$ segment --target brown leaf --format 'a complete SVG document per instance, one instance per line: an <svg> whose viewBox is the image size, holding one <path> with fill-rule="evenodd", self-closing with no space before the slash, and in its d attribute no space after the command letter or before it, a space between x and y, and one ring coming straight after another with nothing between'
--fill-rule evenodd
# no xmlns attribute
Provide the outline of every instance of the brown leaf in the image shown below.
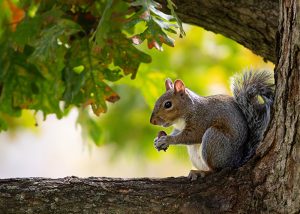
<svg viewBox="0 0 300 214"><path fill-rule="evenodd" d="M11 20L10 24L11 24L12 31L15 31L18 24L19 23L24 19L25 15L25 11L21 8L17 7L11 0L6 0L4 3L4 5L7 4L12 15L11 16Z"/></svg>

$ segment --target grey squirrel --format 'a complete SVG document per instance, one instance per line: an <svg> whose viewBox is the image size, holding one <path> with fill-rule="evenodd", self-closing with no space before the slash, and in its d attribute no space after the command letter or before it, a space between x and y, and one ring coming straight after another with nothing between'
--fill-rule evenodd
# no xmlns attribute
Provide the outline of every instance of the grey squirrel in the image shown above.
<svg viewBox="0 0 300 214"><path fill-rule="evenodd" d="M189 155L193 165L199 170L191 170L188 177L193 180L212 172L225 168L236 168L242 165L252 157L257 147L270 120L270 109L273 102L274 92L271 73L267 71L257 71L251 70L246 72L241 76L237 76L233 78L232 91L233 89L233 97L226 95L216 95L204 97L198 95L187 88L181 80L177 80L173 83L169 78L165 82L166 91L156 102L150 120L151 124L167 127L173 125L175 130L168 136L164 131L160 131L154 141L154 145L158 151L167 149L169 145L176 144L183 144L187 145Z"/></svg>

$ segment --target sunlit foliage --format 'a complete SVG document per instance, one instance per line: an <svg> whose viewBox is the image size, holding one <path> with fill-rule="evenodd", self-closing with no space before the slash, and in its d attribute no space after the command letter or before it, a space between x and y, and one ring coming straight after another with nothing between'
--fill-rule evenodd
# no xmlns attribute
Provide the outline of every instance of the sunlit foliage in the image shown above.
<svg viewBox="0 0 300 214"><path fill-rule="evenodd" d="M176 18L160 11L161 5L152 0L140 0L132 1L118 0L96 1L24 1L2 0L0 3L1 9L0 24L1 28L0 36L0 131L8 129L7 117L19 117L23 109L28 109L42 112L45 118L49 114L56 114L57 118L61 118L68 113L69 109L75 107L83 108L90 107L96 116L107 111L107 102L116 102L120 96L110 88L110 82L114 82L127 75L134 79L141 63L151 63L151 57L134 46L146 40L149 48L155 48L162 51L162 44L174 46L174 40L169 37L166 32L176 33L177 24ZM134 26L140 23L144 24L142 31L137 33ZM168 5L172 8L172 4Z"/></svg>

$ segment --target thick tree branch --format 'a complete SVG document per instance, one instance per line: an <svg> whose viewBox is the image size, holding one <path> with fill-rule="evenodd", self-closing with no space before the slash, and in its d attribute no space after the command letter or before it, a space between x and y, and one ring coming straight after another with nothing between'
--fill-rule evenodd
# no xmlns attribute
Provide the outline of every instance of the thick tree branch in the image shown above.
<svg viewBox="0 0 300 214"><path fill-rule="evenodd" d="M187 1L183 0L173 0L177 7L177 13L183 22L200 26L210 31L221 34L234 40L253 51L256 54L274 63L276 62L275 44L276 44L275 38L278 24L278 17L279 5L278 1L268 0L258 1L260 0L252 1L245 0L237 1L229 1L217 0L213 1L209 0L191 0ZM163 5L167 1L160 0Z"/></svg>
<svg viewBox="0 0 300 214"><path fill-rule="evenodd" d="M59 179L34 178L4 179L0 180L0 213L5 210L5 213L74 213L157 213L161 212L166 213L198 213L202 211L205 213L212 213L239 210L245 210L245 200L250 200L252 197L251 187L252 183L250 174L245 173L241 170L237 171L224 171L197 181L191 182L186 177L157 179L150 179L146 178L138 179L87 178L83 179L75 177L70 177Z"/></svg>

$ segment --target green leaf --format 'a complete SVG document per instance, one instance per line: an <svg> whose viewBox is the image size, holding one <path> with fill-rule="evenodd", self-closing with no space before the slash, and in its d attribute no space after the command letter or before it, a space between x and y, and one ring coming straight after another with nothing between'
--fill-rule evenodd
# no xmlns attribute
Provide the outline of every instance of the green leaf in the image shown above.
<svg viewBox="0 0 300 214"><path fill-rule="evenodd" d="M150 8L149 6L150 11L159 17L168 21L170 21L174 20L174 17L170 15L164 13L160 11L155 8L156 6L152 4L150 4Z"/></svg>
<svg viewBox="0 0 300 214"><path fill-rule="evenodd" d="M185 32L183 28L181 20L180 20L175 11L176 5L171 1L173 0L167 0L167 6L171 11L172 16L174 17L179 27L180 31L180 37L183 38L181 37L185 36Z"/></svg>
<svg viewBox="0 0 300 214"><path fill-rule="evenodd" d="M108 1L104 10L103 15L100 20L96 31L92 37L95 41L92 47L92 55L97 57L99 61L103 67L108 66L111 64L114 66L120 67L125 75L131 74L131 79L135 78L140 62L149 63L151 60L150 56L144 53L133 47L131 39L128 39L122 31L125 23L129 23L126 18L127 14L127 10L128 4L121 1ZM101 73L106 74L107 68L101 69L100 67L99 69ZM104 77L112 79L107 76Z"/></svg>
<svg viewBox="0 0 300 214"><path fill-rule="evenodd" d="M65 90L63 93L63 99L65 102L66 107L67 107L72 104L79 106L81 102L82 103L84 99L83 97L85 95L80 91L85 81L85 73L83 72L79 73L79 74L75 72L69 67L68 66L63 70L62 75L63 73L63 80L65 84Z"/></svg>
<svg viewBox="0 0 300 214"><path fill-rule="evenodd" d="M153 20L161 29L166 30L172 33L176 34L176 31L172 28L176 28L178 26L174 24L170 24L156 18L153 18Z"/></svg>
<svg viewBox="0 0 300 214"><path fill-rule="evenodd" d="M104 74L104 79L114 82L122 78L124 76L120 74L121 70L119 69L110 69L106 68L102 70L103 76Z"/></svg>
<svg viewBox="0 0 300 214"><path fill-rule="evenodd" d="M125 74L125 75L130 74L132 74L130 78L134 79L138 70L138 68L141 62L148 63L152 62L151 61L151 57L138 49L131 45L131 41L126 39L122 41L124 42L123 43L119 43L118 47L118 51L114 53L114 64L122 68Z"/></svg>
<svg viewBox="0 0 300 214"><path fill-rule="evenodd" d="M13 33L13 39L19 46L23 46L27 44L30 44L33 40L34 42L33 38L37 37L39 34L41 30L42 24L43 21L41 17L29 18L31 17L26 17L26 19L17 26L16 32Z"/></svg>
<svg viewBox="0 0 300 214"><path fill-rule="evenodd" d="M83 39L78 41L73 44L66 55L66 67L63 72L64 80L66 83L66 89L64 93L64 98L66 102L66 107L72 104L77 105L82 105L85 107L90 105L95 115L99 116L102 113L106 112L107 108L106 101L113 102L119 99L119 96L108 87L104 82L104 80L115 81L121 78L120 69L109 69L106 64L100 64L106 61L103 61L102 55L96 54L90 47L91 45L87 39ZM79 66L84 66L85 69L80 73L73 72L73 69Z"/></svg>
<svg viewBox="0 0 300 214"><path fill-rule="evenodd" d="M39 59L37 60L45 61L50 59L57 58L56 55L56 51L59 47L61 44L59 42L61 38L64 39L69 37L69 36L79 32L82 31L81 27L76 23L70 20L66 19L60 19L55 25L42 31L41 36L41 38L34 44L35 50L31 57L33 61L34 60Z"/></svg>
<svg viewBox="0 0 300 214"><path fill-rule="evenodd" d="M103 47L106 43L106 39L107 39L109 35L108 34L110 31L110 22L112 14L112 8L113 0L107 0L106 6L104 10L101 18L95 32L95 40L97 44L101 47ZM92 38L93 39L94 35Z"/></svg>
<svg viewBox="0 0 300 214"><path fill-rule="evenodd" d="M143 32L139 34L135 34L135 35L131 37L133 43L137 45L142 43L145 40L147 40L149 50L154 47L162 52L163 48L162 45L165 44L169 46L174 46L174 40L167 35L164 31L167 31L171 33L176 33L176 29L178 28L179 21L173 16L176 15L175 12L170 15L164 13L160 11L161 5L156 2L152 0L147 0L145 1L141 0L137 0L130 5L136 7L138 6L142 8L139 11L130 17L129 17L128 21L127 26L131 26L135 23L139 23L142 19L147 24L147 28ZM172 22L176 19L177 23Z"/></svg>
<svg viewBox="0 0 300 214"><path fill-rule="evenodd" d="M84 70L84 66L82 65L78 65L80 66L73 67L73 71L78 74L82 73Z"/></svg>

